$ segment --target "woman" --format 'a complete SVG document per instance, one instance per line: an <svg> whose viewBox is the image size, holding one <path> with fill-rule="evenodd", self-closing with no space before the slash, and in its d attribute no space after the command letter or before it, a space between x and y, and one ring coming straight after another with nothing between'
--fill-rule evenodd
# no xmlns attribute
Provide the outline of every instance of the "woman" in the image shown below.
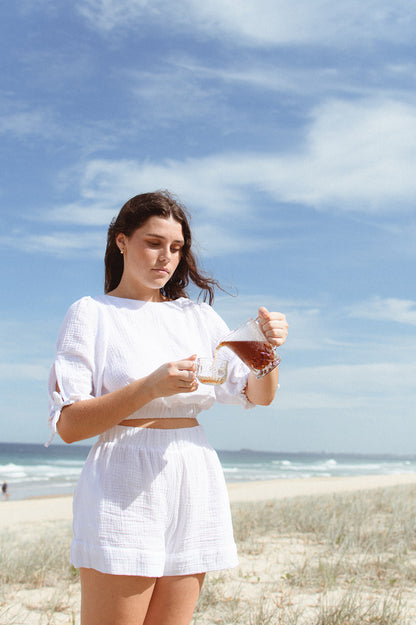
<svg viewBox="0 0 416 625"><path fill-rule="evenodd" d="M229 328L207 303L193 303L185 293L190 281L199 288L211 304L216 281L200 273L191 250L191 234L185 210L166 191L139 195L129 200L109 227L105 263L105 296L84 297L70 307L60 332L49 382L51 401L51 426L67 444L99 435L89 454L74 495L74 536L71 548L71 561L81 572L81 624L88 625L185 625L190 622L206 572L236 566L237 560L226 488L219 461L196 418L199 412L208 408L217 400L249 407L255 404L268 405L274 398L278 380L278 368L258 380L236 356L231 359L227 381L220 387L198 384L195 373L196 356L209 356ZM272 344L281 345L287 337L287 324L284 315L260 309L262 330Z"/></svg>

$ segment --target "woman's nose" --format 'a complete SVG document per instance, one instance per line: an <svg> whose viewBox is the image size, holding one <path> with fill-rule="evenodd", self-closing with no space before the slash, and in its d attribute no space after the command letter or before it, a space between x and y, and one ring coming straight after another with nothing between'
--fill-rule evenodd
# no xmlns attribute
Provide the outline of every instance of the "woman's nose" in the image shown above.
<svg viewBox="0 0 416 625"><path fill-rule="evenodd" d="M161 248L160 252L159 257L161 260L169 260L170 258L170 252L169 248Z"/></svg>

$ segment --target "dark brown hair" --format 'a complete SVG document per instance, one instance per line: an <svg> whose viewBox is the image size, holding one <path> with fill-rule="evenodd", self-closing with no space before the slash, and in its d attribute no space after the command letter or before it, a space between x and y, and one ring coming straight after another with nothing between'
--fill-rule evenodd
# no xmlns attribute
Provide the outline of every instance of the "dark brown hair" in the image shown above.
<svg viewBox="0 0 416 625"><path fill-rule="evenodd" d="M171 217L181 224L184 240L180 262L172 277L161 290L162 295L170 299L176 299L180 297L188 297L186 290L190 282L197 286L203 294L203 299L211 304L214 298L214 291L216 287L221 288L216 280L204 274L198 269L196 260L191 249L192 238L189 224L190 218L185 208L168 191L159 191L137 195L127 201L121 209L118 215L111 223L108 230L107 245L105 255L105 294L116 288L120 282L123 272L123 258L116 243L116 236L121 233L129 237L152 216L167 218Z"/></svg>

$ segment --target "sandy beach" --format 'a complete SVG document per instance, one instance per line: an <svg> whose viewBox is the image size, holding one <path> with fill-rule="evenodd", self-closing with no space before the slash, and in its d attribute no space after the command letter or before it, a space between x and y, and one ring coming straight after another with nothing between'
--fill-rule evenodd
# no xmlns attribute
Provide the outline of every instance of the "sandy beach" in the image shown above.
<svg viewBox="0 0 416 625"><path fill-rule="evenodd" d="M231 503L244 502L256 502L294 497L318 495L340 492L348 492L408 484L416 484L416 474L401 474L399 475L377 475L361 477L341 477L273 480L229 483L228 488ZM10 500L1 502L0 515L0 530L6 528L16 528L18 524L32 524L37 525L43 522L72 520L72 496L61 496L59 497L48 497L30 498L16 501Z"/></svg>
<svg viewBox="0 0 416 625"><path fill-rule="evenodd" d="M254 623L274 625L301 625L330 622L335 625L375 623L386 625L414 625L416 621L416 582L408 582L407 565L395 554L388 553L394 543L393 528L399 527L407 518L410 527L416 514L414 490L404 490L416 485L416 473L359 477L288 479L228 484L240 561L239 567L230 571L208 574L192 625L208 625L212 623ZM1 573L9 567L10 553L16 560L14 571L4 578L0 595L0 625L42 625L47 622L56 625L79 625L80 594L78 576L68 567L72 512L72 496L62 496L0 502ZM317 620L316 614L332 602L341 605L355 578L360 589L360 602L363 596L372 610L380 609L377 602L388 592L389 605L398 610L394 586L401 575L403 580L399 598L411 615L409 621L401 613L390 618L367 620L359 612L361 605L354 605L349 616ZM358 545L364 530L386 536L387 544L377 547L373 560L367 545ZM350 530L360 537L350 553L339 548ZM355 551L360 565L365 565L365 580L358 580ZM379 529L383 497L385 502L386 530ZM409 559L414 558L415 541L408 530ZM398 550L402 553L403 536L397 537ZM397 558L397 570L388 573L388 569ZM344 495L346 499L334 500L332 494ZM33 571L43 558L43 570ZM61 558L60 568L52 561ZM371 567L378 567L372 578ZM357 620L350 620L353 612ZM369 543L375 544L373 535Z"/></svg>

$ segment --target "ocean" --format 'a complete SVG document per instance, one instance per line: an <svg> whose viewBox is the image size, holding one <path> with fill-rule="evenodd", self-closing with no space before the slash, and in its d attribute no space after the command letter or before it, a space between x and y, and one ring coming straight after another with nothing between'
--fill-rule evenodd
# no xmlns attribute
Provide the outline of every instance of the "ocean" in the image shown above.
<svg viewBox="0 0 416 625"><path fill-rule="evenodd" d="M307 479L311 477L352 476L378 474L400 474L416 472L416 456L368 455L347 454L266 452L249 450L231 451L219 450L218 453L227 482L297 478ZM60 495L72 493L89 450L89 446L55 444L48 448L35 444L0 443L0 483L7 481L11 500L42 496Z"/></svg>

